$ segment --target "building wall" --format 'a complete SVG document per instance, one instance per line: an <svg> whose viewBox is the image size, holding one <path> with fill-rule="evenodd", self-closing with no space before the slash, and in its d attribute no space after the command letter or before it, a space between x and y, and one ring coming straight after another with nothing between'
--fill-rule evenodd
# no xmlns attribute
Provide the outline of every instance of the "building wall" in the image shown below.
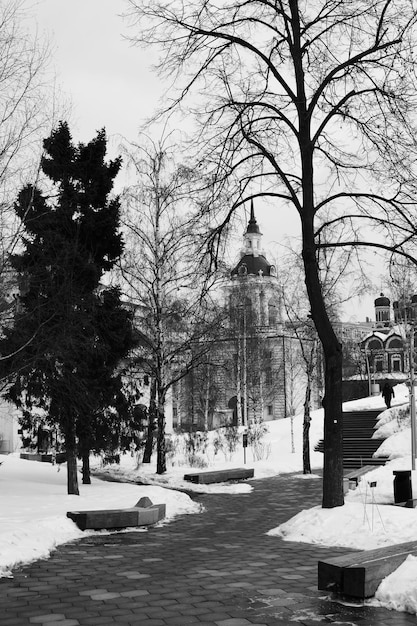
<svg viewBox="0 0 417 626"><path fill-rule="evenodd" d="M13 452L17 450L21 447L21 441L18 432L19 425L18 421L20 414L19 410L12 404L0 398L0 454L4 454Z"/></svg>
<svg viewBox="0 0 417 626"><path fill-rule="evenodd" d="M246 424L246 415L244 407L246 397L248 423L254 420L268 421L285 418L303 412L307 380L299 339L284 332L275 332L271 329L267 332L261 331L254 337L248 337L246 343L246 360L243 356L243 345L242 337L225 338L213 344L204 364L191 371L188 376L173 387L173 427L188 430L198 430L211 429L238 421L238 374L240 369L240 389L242 422ZM313 381L311 400L312 409L321 407L321 396L315 373ZM244 384L244 370L246 362L246 394Z"/></svg>

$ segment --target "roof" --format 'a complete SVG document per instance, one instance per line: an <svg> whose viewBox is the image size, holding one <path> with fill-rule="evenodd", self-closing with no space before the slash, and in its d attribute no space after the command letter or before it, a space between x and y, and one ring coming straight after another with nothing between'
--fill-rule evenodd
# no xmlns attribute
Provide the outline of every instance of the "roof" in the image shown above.
<svg viewBox="0 0 417 626"><path fill-rule="evenodd" d="M255 217L253 199L251 200L250 217L247 228L246 233L250 233L261 234L260 230Z"/></svg>
<svg viewBox="0 0 417 626"><path fill-rule="evenodd" d="M240 260L231 273L232 276L253 275L275 276L275 266L269 264L266 258L262 255L257 256L246 254Z"/></svg>
<svg viewBox="0 0 417 626"><path fill-rule="evenodd" d="M398 326L389 329L388 333L383 332L374 330L374 331L363 337L360 343L364 344L372 338L376 338L380 340L384 343L387 343L391 339L395 337L400 339L404 342L404 338Z"/></svg>
<svg viewBox="0 0 417 626"><path fill-rule="evenodd" d="M380 297L379 297L375 299L374 304L376 306L390 306L390 299L387 297L382 293L381 292Z"/></svg>
<svg viewBox="0 0 417 626"><path fill-rule="evenodd" d="M408 374L400 372L376 372L371 374L371 381L373 382L385 380L396 380L400 382L405 381L409 378ZM367 381L368 377L362 374L357 374L346 377L343 377L343 381Z"/></svg>

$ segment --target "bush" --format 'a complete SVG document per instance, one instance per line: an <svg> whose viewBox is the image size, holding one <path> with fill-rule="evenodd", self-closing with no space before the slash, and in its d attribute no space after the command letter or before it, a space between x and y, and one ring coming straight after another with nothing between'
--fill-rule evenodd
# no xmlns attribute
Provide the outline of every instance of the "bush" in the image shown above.
<svg viewBox="0 0 417 626"><path fill-rule="evenodd" d="M175 457L179 456L181 452L181 437L173 435L175 436L167 436L165 444L166 446L166 459L170 462L172 466L175 465Z"/></svg>
<svg viewBox="0 0 417 626"><path fill-rule="evenodd" d="M248 429L248 445L251 447L254 461L262 460L265 456L266 460L269 457L271 449L271 445L265 443L264 438L269 431L265 423L261 420L252 420Z"/></svg>
<svg viewBox="0 0 417 626"><path fill-rule="evenodd" d="M225 456L226 461L231 460L232 455L236 451L240 438L239 430L237 426L227 426L216 430L215 436L213 440L214 454L216 455L221 450Z"/></svg>
<svg viewBox="0 0 417 626"><path fill-rule="evenodd" d="M193 433L187 433L184 438L185 452L186 463L192 467L207 467L208 463L202 456L207 452L208 442L208 433L198 431Z"/></svg>

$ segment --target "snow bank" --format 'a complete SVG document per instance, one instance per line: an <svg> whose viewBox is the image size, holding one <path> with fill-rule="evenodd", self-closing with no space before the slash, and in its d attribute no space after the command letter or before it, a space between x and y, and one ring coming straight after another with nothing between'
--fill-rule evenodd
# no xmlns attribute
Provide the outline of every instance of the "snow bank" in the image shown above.
<svg viewBox="0 0 417 626"><path fill-rule="evenodd" d="M186 494L156 486L143 486L105 482L93 478L91 485L80 485L80 496L71 496L66 494L66 470L50 464L23 460L14 455L5 456L0 469L0 487L1 499L0 522L0 577L10 575L10 570L21 564L40 558L46 558L58 544L77 539L94 531L80 531L74 522L65 517L68 510L84 510L126 508L133 506L143 496L147 496L155 503L164 502L167 506L167 520L179 514L200 512L201 507Z"/></svg>

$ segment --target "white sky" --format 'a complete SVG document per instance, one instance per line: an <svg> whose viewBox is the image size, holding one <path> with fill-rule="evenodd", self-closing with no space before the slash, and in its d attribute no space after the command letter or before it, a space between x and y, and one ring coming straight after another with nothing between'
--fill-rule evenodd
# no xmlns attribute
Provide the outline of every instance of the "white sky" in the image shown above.
<svg viewBox="0 0 417 626"><path fill-rule="evenodd" d="M96 130L105 126L109 137L118 134L134 139L140 126L153 111L162 92L162 88L158 79L151 71L151 54L129 44L122 35L127 33L127 26L120 15L127 9L124 0L38 0L30 9L38 23L39 35L48 37L52 46L53 65L63 90L72 99L72 113L71 128L76 139L82 141L90 140Z"/></svg>
<svg viewBox="0 0 417 626"><path fill-rule="evenodd" d="M28 9L37 24L39 36L48 38L52 48L52 66L57 78L57 84L71 103L70 126L74 141L89 141L99 128L106 127L111 157L116 154L122 136L134 142L141 127L154 111L160 98L164 96L164 86L152 69L152 63L156 58L151 51L131 45L124 37L128 32L128 24L121 17L128 7L124 0L34 0L32 4L29 0ZM283 243L286 235L293 237L299 234L299 223L297 214L257 205L255 210L264 236L264 246L270 250L275 248L276 242ZM374 316L373 301L378 292L346 308L345 319L355 315L359 321Z"/></svg>

